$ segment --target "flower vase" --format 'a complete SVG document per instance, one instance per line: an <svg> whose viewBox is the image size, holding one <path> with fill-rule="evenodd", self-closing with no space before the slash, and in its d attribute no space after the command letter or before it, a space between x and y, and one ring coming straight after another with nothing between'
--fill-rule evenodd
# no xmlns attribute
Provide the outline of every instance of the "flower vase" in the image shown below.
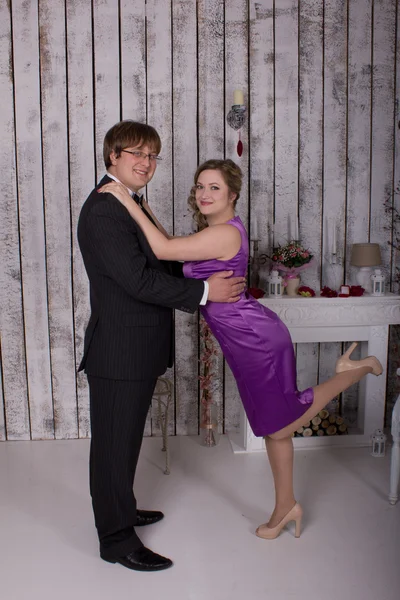
<svg viewBox="0 0 400 600"><path fill-rule="evenodd" d="M202 445L208 447L212 447L217 445L219 441L218 422L218 416L217 407L213 404L207 404L201 407L200 439Z"/></svg>
<svg viewBox="0 0 400 600"><path fill-rule="evenodd" d="M297 292L300 285L300 277L298 276L294 278L287 278L286 281L286 293L288 296L293 297L297 296Z"/></svg>

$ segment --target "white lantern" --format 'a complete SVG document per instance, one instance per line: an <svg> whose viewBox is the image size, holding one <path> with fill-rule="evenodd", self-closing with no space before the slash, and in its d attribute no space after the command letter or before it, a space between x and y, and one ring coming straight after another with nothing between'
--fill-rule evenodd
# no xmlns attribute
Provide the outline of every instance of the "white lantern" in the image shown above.
<svg viewBox="0 0 400 600"><path fill-rule="evenodd" d="M381 429L377 429L371 437L372 446L371 451L372 456L377 457L381 457L385 456L385 443L387 437Z"/></svg>
<svg viewBox="0 0 400 600"><path fill-rule="evenodd" d="M281 297L283 292L282 285L282 278L277 270L272 270L268 279L268 292L270 297Z"/></svg>
<svg viewBox="0 0 400 600"><path fill-rule="evenodd" d="M385 293L385 277L382 273L380 269L375 269L374 273L371 277L372 283L372 294L370 295L377 296L383 296Z"/></svg>

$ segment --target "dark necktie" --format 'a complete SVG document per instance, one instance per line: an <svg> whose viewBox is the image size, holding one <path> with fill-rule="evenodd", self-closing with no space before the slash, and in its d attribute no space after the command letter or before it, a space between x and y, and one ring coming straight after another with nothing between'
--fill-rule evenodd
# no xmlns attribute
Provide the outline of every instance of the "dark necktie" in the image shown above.
<svg viewBox="0 0 400 600"><path fill-rule="evenodd" d="M132 197L149 219L153 224L157 227L157 226L150 214L147 212L143 205L143 196L144 195L140 196L134 192L132 196Z"/></svg>
<svg viewBox="0 0 400 600"><path fill-rule="evenodd" d="M132 195L132 197L139 206L143 209L143 196L140 196L134 192Z"/></svg>

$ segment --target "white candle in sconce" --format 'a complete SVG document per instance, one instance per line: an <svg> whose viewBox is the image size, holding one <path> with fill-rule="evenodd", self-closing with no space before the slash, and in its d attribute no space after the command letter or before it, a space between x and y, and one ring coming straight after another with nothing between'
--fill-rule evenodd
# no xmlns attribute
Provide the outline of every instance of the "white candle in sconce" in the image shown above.
<svg viewBox="0 0 400 600"><path fill-rule="evenodd" d="M295 230L294 239L297 241L299 241L299 222L298 215L296 215L295 222Z"/></svg>
<svg viewBox="0 0 400 600"><path fill-rule="evenodd" d="M336 228L336 222L334 219L333 224L332 243L332 254L336 256L337 252L337 247Z"/></svg>
<svg viewBox="0 0 400 600"><path fill-rule="evenodd" d="M292 215L288 214L287 221L287 235L288 241L289 243L292 239L292 231L291 216Z"/></svg>
<svg viewBox="0 0 400 600"><path fill-rule="evenodd" d="M236 105L244 105L244 96L242 91L240 90L235 90L234 93L234 97L233 104Z"/></svg>
<svg viewBox="0 0 400 600"><path fill-rule="evenodd" d="M252 240L257 240L259 239L258 234L258 225L257 218L255 215L252 221L252 237L251 235Z"/></svg>
<svg viewBox="0 0 400 600"><path fill-rule="evenodd" d="M274 224L271 224L269 228L269 246L271 249L274 248L275 244L274 235Z"/></svg>

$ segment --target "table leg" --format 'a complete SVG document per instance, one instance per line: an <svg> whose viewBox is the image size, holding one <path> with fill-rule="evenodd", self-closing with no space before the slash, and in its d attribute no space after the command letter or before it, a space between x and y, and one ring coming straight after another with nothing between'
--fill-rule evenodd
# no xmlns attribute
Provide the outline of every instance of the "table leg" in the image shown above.
<svg viewBox="0 0 400 600"><path fill-rule="evenodd" d="M393 440L393 444L391 454L390 488L389 499L390 504L396 504L398 498L400 475L400 396L399 396L393 409L392 418L392 424L391 431Z"/></svg>
<svg viewBox="0 0 400 600"><path fill-rule="evenodd" d="M371 327L371 332L368 345L368 354L376 356L382 364L383 368L383 373L379 376L375 376L370 374L365 377L364 434L368 436L372 435L377 428L383 429L384 423L384 414L386 390L386 374L388 354L388 345L389 327L385 325Z"/></svg>

